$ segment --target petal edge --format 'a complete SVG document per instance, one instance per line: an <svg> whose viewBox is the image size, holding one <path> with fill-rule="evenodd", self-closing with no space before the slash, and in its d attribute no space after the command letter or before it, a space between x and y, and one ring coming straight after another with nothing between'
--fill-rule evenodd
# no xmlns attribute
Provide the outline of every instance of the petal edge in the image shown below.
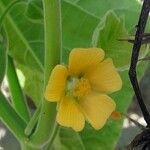
<svg viewBox="0 0 150 150"><path fill-rule="evenodd" d="M66 98L63 98L63 100L61 100L58 110L58 111L56 119L59 124L65 127L70 127L72 128L77 132L81 131L84 127L84 125L85 121L84 116L80 111L78 107L76 102L75 102L73 98L68 97L64 97Z"/></svg>
<svg viewBox="0 0 150 150"><path fill-rule="evenodd" d="M74 75L78 75L83 74L88 70L91 66L92 68L99 64L103 59L104 57L104 51L102 49L98 48L77 48L73 49L70 53L69 58L69 74Z"/></svg>
<svg viewBox="0 0 150 150"><path fill-rule="evenodd" d="M103 94L91 93L91 94L85 97L84 99L80 100L80 105L83 112L87 120L92 126L94 128L97 130L102 128L105 124L107 120L111 114L115 109L116 105L114 101L108 96Z"/></svg>
<svg viewBox="0 0 150 150"><path fill-rule="evenodd" d="M121 78L114 65L112 59L108 58L109 59L106 59L98 65L98 67L94 70L90 72L85 75L89 80L94 90L105 93L106 92L114 92L120 90L122 86L122 82Z"/></svg>
<svg viewBox="0 0 150 150"><path fill-rule="evenodd" d="M66 67L62 65L57 65L57 67L56 65L54 69L53 69L51 74L47 85L46 88L44 95L45 99L52 102L55 102L60 100L62 95L63 95L65 89L66 81L68 75L68 71Z"/></svg>

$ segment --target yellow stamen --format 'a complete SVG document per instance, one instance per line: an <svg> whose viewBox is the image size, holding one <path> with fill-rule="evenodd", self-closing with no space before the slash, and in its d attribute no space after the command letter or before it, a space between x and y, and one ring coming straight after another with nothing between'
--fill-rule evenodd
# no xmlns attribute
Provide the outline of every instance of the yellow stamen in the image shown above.
<svg viewBox="0 0 150 150"><path fill-rule="evenodd" d="M78 80L75 85L73 91L73 96L77 97L81 97L86 95L89 94L90 90L91 92L91 87L89 81L87 79L83 78L82 78Z"/></svg>

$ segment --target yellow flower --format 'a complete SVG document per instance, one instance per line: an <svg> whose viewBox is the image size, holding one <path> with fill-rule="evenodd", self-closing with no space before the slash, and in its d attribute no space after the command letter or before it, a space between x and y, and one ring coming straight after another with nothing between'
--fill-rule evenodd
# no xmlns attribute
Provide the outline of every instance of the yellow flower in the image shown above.
<svg viewBox="0 0 150 150"><path fill-rule="evenodd" d="M120 77L115 68L111 59L109 58L104 60L104 50L97 48L89 48L85 49L81 48L76 48L71 51L69 58L69 65L70 66L66 67L62 65L57 65L53 70L50 77L45 93L45 97L48 101L53 102L58 102L58 111L56 120L60 125L73 128L76 131L81 131L85 124L85 119L96 129L102 128L111 114L115 109L116 105L114 101L108 96L105 94L119 90L122 86L122 82Z"/></svg>

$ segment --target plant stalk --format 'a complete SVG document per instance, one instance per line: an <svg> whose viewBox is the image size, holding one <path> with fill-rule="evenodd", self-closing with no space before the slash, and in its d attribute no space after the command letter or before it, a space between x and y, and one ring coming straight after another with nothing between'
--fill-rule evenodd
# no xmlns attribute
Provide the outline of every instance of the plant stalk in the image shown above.
<svg viewBox="0 0 150 150"><path fill-rule="evenodd" d="M56 65L60 63L60 58L62 46L62 44L61 39L62 41L61 34L61 5L60 0L43 0L44 14L44 19L45 39L45 65L44 84L44 88L47 85L50 74L52 70L55 66ZM31 144L43 147L45 145L49 142L49 139L52 135L54 133L53 130L55 130L55 126L56 108L56 103L51 103L44 99L42 103L41 113L39 117L39 121L38 122L37 127L33 135L32 135L30 140Z"/></svg>
<svg viewBox="0 0 150 150"><path fill-rule="evenodd" d="M14 107L14 108L19 115L27 122L29 121L30 117L30 115L27 104L27 101L20 86L16 72L14 64L12 59L9 55L8 57L8 62L7 73L7 77L9 85L10 93L11 93L12 103Z"/></svg>
<svg viewBox="0 0 150 150"><path fill-rule="evenodd" d="M24 132L24 130L26 126L26 124L22 119L11 106L8 102L8 101L5 97L1 91L0 92L0 118L8 128L15 136L18 140L18 141L22 141L26 140Z"/></svg>

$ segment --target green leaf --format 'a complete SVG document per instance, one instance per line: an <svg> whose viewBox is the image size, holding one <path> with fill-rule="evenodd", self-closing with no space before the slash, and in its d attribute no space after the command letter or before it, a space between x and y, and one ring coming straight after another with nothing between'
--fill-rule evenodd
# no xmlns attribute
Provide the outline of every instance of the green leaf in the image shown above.
<svg viewBox="0 0 150 150"><path fill-rule="evenodd" d="M99 23L94 32L92 40L92 43L94 47L100 47L105 50L106 56L112 58L114 63L116 67L121 68L119 69L124 68L128 66L130 61L131 54L131 50L133 46L134 45L126 41L119 41L119 39L127 39L129 36L129 34L127 30L124 25L124 20L119 18L113 11L108 11L102 19L103 20ZM141 53L140 57L144 57L147 54L148 46L146 50L145 45L141 51Z"/></svg>
<svg viewBox="0 0 150 150"><path fill-rule="evenodd" d="M114 61L115 66L123 70L126 69L129 64L130 60L132 46L133 45L125 41L119 41L119 39L126 39L129 37L129 33L125 26L125 20L116 15L114 11L110 11L110 10L100 19L82 9L76 5L65 1L62 3L63 13L63 45L63 58L65 63L67 59L71 50L76 47L99 47L105 50L106 56L107 57L111 57ZM148 47L143 46L140 57L144 57L147 53L148 51ZM69 24L68 22L69 19Z"/></svg>
<svg viewBox="0 0 150 150"><path fill-rule="evenodd" d="M26 4L24 3L20 3L22 4L17 4L11 12L12 12L9 16L8 14L4 23L8 34L9 40L9 54L13 57L14 57L16 61L24 65L41 70L43 69L44 58L43 53L44 50L43 45L43 25L36 23L31 23L24 14L26 8ZM0 3L0 9L1 11L4 10L10 1L10 0L4 1L6 0L2 0ZM20 20L21 17L21 22Z"/></svg>
<svg viewBox="0 0 150 150"><path fill-rule="evenodd" d="M30 0L28 3L26 11L26 16L30 19L31 19L32 22L38 22L36 23L40 22L39 23L41 22L42 24L43 20L43 16L42 5L42 1L40 0Z"/></svg>
<svg viewBox="0 0 150 150"><path fill-rule="evenodd" d="M43 86L43 79L41 80L41 73L43 73L44 55L44 49L43 38L44 40L43 31L43 25L40 23L35 23L31 22L31 19L28 19L25 14L25 10L27 9L27 3L20 3L16 5L15 6L11 12L6 18L4 24L6 28L9 39L9 53L13 58L16 62L18 64L22 67L21 69L26 78L26 81L31 81L33 83L29 82L25 84L27 85L31 83L32 86L30 88L26 88L27 93L28 95L30 92L30 97L34 98L33 101L37 104L41 96L41 90ZM1 1L0 2L0 12L4 11L9 3L12 1L10 0L3 0ZM40 83L40 89L38 92L33 88L39 80L37 81L35 80L39 77L41 81ZM31 80L31 78L36 71L37 75L36 73L37 78L34 78ZM31 91L31 89L31 88L35 90L36 91ZM30 70L31 75L30 73L26 70ZM34 95L36 94L36 98L32 95ZM36 92L37 93L32 93L32 92ZM26 68L25 72L24 68ZM37 73L40 72L39 74Z"/></svg>
<svg viewBox="0 0 150 150"><path fill-rule="evenodd" d="M65 52L63 56L64 60L65 60L69 57L65 55L65 54L70 52L73 48L80 47L90 47L92 46L91 43L92 36L95 28L99 22L100 20L99 18L95 17L87 12L76 6L70 3L64 1L62 4L62 17L63 23L62 21L63 33L63 44L64 50Z"/></svg>
<svg viewBox="0 0 150 150"><path fill-rule="evenodd" d="M5 74L6 66L6 61L7 55L6 57L7 49L7 39L6 34L4 28L1 28L0 31L0 85L3 80Z"/></svg>
<svg viewBox="0 0 150 150"><path fill-rule="evenodd" d="M117 0L106 0L108 1L102 0L94 0L94 3L93 0L80 0L77 2L77 6L78 5L90 13L100 18L103 18L107 11L112 10L120 17L122 18L123 17L125 21L125 26L131 31L132 31L137 23L139 13L141 9L141 5L139 1L135 0L127 0L123 1Z"/></svg>

